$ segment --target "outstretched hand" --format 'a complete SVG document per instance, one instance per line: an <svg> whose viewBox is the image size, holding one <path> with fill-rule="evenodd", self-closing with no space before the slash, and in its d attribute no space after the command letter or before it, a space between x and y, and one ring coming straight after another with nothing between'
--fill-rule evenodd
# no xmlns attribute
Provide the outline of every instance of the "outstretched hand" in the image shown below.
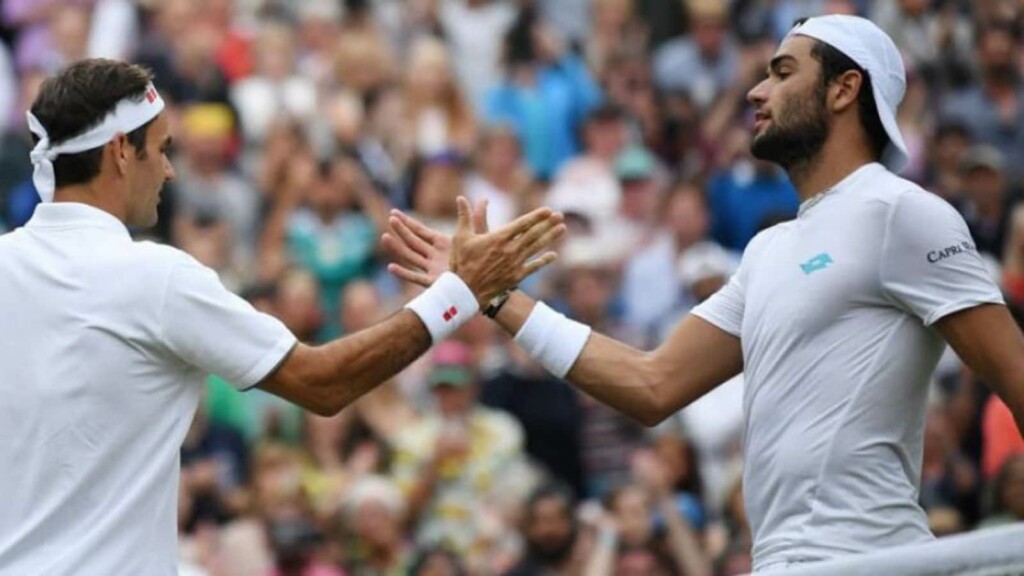
<svg viewBox="0 0 1024 576"><path fill-rule="evenodd" d="M425 287L430 285L444 272L449 270L459 275L474 292L482 305L498 294L517 285L522 279L557 259L556 253L546 250L566 232L562 214L543 208L535 210L492 232L486 228L486 201L478 203L472 210L467 199L461 197L457 200L459 219L455 236L449 236L433 229L412 217L394 209L389 220L390 231L382 236L382 244L397 259L388 270L403 280Z"/></svg>

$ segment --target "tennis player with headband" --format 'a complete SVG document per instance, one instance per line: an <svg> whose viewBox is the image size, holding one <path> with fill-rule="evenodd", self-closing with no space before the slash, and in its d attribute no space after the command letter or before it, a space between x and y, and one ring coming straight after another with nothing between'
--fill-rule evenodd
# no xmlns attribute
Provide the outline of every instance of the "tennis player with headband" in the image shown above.
<svg viewBox="0 0 1024 576"><path fill-rule="evenodd" d="M796 219L761 232L747 247L739 270L725 287L690 313L660 347L647 354L598 334L517 292L509 297L495 319L546 369L609 405L649 425L657 423L740 372L745 371L745 431L743 492L754 539L754 563L758 572L931 539L926 516L918 503L924 417L929 381L945 342L1011 407L1019 427L1024 425L1024 341L975 248L963 219L946 202L895 174L909 158L895 116L905 91L905 74L899 50L881 28L860 17L830 15L799 22L776 50L766 78L747 94L756 111L751 147L754 155L784 167L803 201ZM392 271L407 280L425 285L445 267L448 238L397 212L385 243L399 258Z"/></svg>
<svg viewBox="0 0 1024 576"><path fill-rule="evenodd" d="M555 258L544 250L564 232L561 215L545 209L535 211L490 234L471 231L469 202L459 199L459 226L452 252L452 269L395 315L366 330L315 348L298 342L279 320L261 313L223 287L215 273L178 249L146 242L133 242L127 228L153 226L162 185L175 176L166 154L171 138L163 101L143 68L110 60L80 60L44 82L27 118L37 142L31 154L34 182L43 201L25 227L0 237L0 498L0 576L128 576L177 574L177 502L180 447L194 414L206 374L216 372L242 389L257 386L320 414L333 414L410 363L436 342L446 337L500 293Z"/></svg>

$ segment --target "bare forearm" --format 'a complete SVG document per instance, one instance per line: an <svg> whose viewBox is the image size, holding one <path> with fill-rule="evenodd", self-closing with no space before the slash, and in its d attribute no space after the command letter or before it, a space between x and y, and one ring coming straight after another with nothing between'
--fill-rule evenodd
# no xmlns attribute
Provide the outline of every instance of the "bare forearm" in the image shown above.
<svg viewBox="0 0 1024 576"><path fill-rule="evenodd" d="M571 383L598 400L644 423L649 423L657 419L660 412L658 402L651 383L655 381L650 364L645 353L600 334L592 332L581 354L566 377ZM523 293L514 293L495 319L509 334L515 336L537 303Z"/></svg>
<svg viewBox="0 0 1024 576"><path fill-rule="evenodd" d="M400 371L426 351L431 346L431 337L420 319L411 311L404 309L391 317L372 327L314 348L299 345L275 373L259 386L265 390L289 400L321 415L333 415Z"/></svg>
<svg viewBox="0 0 1024 576"><path fill-rule="evenodd" d="M428 350L431 344L431 338L425 327L416 314L408 310L403 310L382 323L329 343L321 347L322 354L326 357L325 369L320 376L321 383L330 386L345 383L343 397L345 406L395 375Z"/></svg>

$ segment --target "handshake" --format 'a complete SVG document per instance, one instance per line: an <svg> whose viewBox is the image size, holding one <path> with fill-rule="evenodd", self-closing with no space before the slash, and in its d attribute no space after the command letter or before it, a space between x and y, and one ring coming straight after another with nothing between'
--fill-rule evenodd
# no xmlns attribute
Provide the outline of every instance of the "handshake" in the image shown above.
<svg viewBox="0 0 1024 576"><path fill-rule="evenodd" d="M462 308L472 305L467 292L471 292L478 308L493 316L510 291L529 275L555 261L557 256L550 248L566 231L563 215L548 208L539 208L494 231L488 231L486 221L486 200L479 202L473 208L465 197L458 197L458 225L453 236L449 236L433 229L401 211L393 210L389 219L390 230L383 235L382 243L396 261L389 265L389 271L405 281L425 287L434 286L449 293L447 298L426 298L432 302L411 302L409 306L421 316L436 342L455 329L450 324L458 325L473 315L469 314L459 322L451 322L461 308L451 303L462 301ZM445 321L433 324L430 319L436 316ZM431 315L430 307L437 309Z"/></svg>

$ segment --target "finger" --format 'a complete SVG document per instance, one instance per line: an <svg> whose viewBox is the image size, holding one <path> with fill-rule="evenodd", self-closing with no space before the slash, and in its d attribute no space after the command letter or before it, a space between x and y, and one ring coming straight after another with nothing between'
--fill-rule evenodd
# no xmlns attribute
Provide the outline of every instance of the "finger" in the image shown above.
<svg viewBox="0 0 1024 576"><path fill-rule="evenodd" d="M399 218L405 225L417 235L424 239L428 243L433 244L437 237L438 233L415 218L399 210L391 210L392 216Z"/></svg>
<svg viewBox="0 0 1024 576"><path fill-rule="evenodd" d="M552 214L546 219L531 227L520 236L513 241L518 250L530 246L535 243L548 232L562 224L562 218L560 214Z"/></svg>
<svg viewBox="0 0 1024 576"><path fill-rule="evenodd" d="M536 259L526 263L522 269L520 280L531 275L542 268L551 264L557 260L557 254L554 252L547 252Z"/></svg>
<svg viewBox="0 0 1024 576"><path fill-rule="evenodd" d="M426 258L430 257L434 251L433 247L427 242L413 232L399 219L392 218L388 221L393 231L397 234L399 239L406 244L409 248L418 253Z"/></svg>
<svg viewBox="0 0 1024 576"><path fill-rule="evenodd" d="M471 210L468 200L461 195L456 198L457 206L457 223L456 234L466 234L472 232L471 218L470 214Z"/></svg>
<svg viewBox="0 0 1024 576"><path fill-rule="evenodd" d="M520 217L496 231L505 239L510 239L524 233L528 230L540 223L548 219L552 214L551 208L538 208L525 215Z"/></svg>
<svg viewBox="0 0 1024 576"><path fill-rule="evenodd" d="M567 229L565 223L560 223L553 228L547 231L536 240L530 244L524 247L524 255L529 258L542 251L550 247L566 233Z"/></svg>
<svg viewBox="0 0 1024 576"><path fill-rule="evenodd" d="M428 265L427 259L422 255L409 248L405 243L389 233L385 233L382 237L381 242L385 249L397 260L409 266L421 269L427 269Z"/></svg>
<svg viewBox="0 0 1024 576"><path fill-rule="evenodd" d="M427 288L431 285L429 277L426 273L421 272L417 272L397 264L392 263L387 266L388 271L400 279L407 282Z"/></svg>
<svg viewBox="0 0 1024 576"><path fill-rule="evenodd" d="M474 207L473 214L473 228L475 233L483 234L488 232L487 215L488 200L486 198L477 202Z"/></svg>

